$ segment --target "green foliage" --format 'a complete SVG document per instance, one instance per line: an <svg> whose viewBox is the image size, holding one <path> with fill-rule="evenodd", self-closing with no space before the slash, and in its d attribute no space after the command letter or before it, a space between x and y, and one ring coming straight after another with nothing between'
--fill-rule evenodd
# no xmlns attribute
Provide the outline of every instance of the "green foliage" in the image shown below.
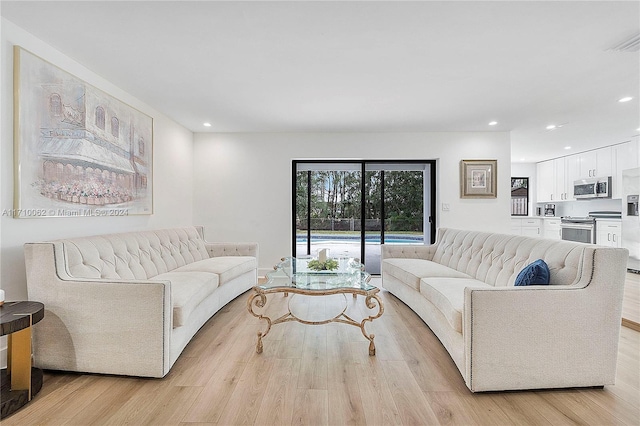
<svg viewBox="0 0 640 426"><path fill-rule="evenodd" d="M307 186L310 175L311 179L311 209L312 229L350 230L348 229L335 229L336 220L360 219L361 211L361 173L357 171L314 171L309 174L305 171L297 173L296 186L296 212L299 229L307 229ZM424 194L423 171L384 171L385 199L385 220L388 231L423 231ZM364 210L366 220L381 220L382 171L366 171L364 178L365 201Z"/></svg>
<svg viewBox="0 0 640 426"><path fill-rule="evenodd" d="M330 271L337 269L339 265L337 260L333 259L327 259L323 262L315 259L309 261L307 265L309 269L317 271L327 270Z"/></svg>
<svg viewBox="0 0 640 426"><path fill-rule="evenodd" d="M418 231L422 231L423 225L424 195L423 172L419 171L389 171L385 173L385 207L387 230L392 231L407 230Z"/></svg>

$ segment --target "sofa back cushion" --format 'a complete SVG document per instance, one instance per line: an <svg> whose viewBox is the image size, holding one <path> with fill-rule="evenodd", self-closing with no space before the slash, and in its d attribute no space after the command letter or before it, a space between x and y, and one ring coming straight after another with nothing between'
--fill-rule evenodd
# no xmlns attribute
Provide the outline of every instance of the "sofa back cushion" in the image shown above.
<svg viewBox="0 0 640 426"><path fill-rule="evenodd" d="M209 258L200 230L194 227L188 227L94 236L61 240L66 261L67 272L72 276L79 278L139 279L147 279L199 260Z"/></svg>
<svg viewBox="0 0 640 426"><path fill-rule="evenodd" d="M433 261L443 264L493 286L511 286L522 269L539 258L547 262L550 272L550 285L569 285L577 283L581 277L581 264L585 248L584 244L571 242L521 236L441 228L438 233L437 247L433 257Z"/></svg>

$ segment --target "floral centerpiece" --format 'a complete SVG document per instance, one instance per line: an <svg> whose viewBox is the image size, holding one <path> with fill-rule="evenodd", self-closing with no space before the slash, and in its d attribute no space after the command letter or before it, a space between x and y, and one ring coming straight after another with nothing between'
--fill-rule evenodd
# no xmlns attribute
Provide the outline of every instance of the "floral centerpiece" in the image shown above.
<svg viewBox="0 0 640 426"><path fill-rule="evenodd" d="M337 259L327 259L323 261L318 259L313 259L308 262L307 266L310 270L319 271L327 270L328 271L332 271L338 268L339 265Z"/></svg>

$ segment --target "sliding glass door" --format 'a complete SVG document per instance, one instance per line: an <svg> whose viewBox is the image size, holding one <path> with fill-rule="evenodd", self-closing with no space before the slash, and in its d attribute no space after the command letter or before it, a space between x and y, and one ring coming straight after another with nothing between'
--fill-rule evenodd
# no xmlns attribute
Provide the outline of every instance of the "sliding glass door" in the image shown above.
<svg viewBox="0 0 640 426"><path fill-rule="evenodd" d="M294 160L293 165L294 235L293 256L316 255L319 249L328 249L331 256L349 256L363 260L367 271L373 274L380 274L380 244L427 244L432 242L435 232L435 164L431 161L313 161Z"/></svg>
<svg viewBox="0 0 640 426"><path fill-rule="evenodd" d="M328 248L331 256L346 256L360 259L362 255L361 232L361 186L362 166L357 163L334 163L298 163L295 179L295 237L294 256L315 255L318 249Z"/></svg>

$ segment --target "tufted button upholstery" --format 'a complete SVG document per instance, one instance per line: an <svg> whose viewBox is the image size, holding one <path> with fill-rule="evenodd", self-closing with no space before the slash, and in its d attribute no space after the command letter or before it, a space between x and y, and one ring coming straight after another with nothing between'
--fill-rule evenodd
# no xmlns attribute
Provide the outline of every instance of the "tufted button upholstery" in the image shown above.
<svg viewBox="0 0 640 426"><path fill-rule="evenodd" d="M438 241L434 246L433 261L449 267L493 286L512 286L520 270L537 259L542 259L548 264L551 274L551 284L566 285L574 284L579 278L578 271L584 250L583 246L569 242L544 239L535 239L527 237L448 229L442 228L439 233Z"/></svg>
<svg viewBox="0 0 640 426"><path fill-rule="evenodd" d="M148 279L194 262L210 258L205 242L195 227L147 231L131 233L105 235L63 240L69 275L79 278L135 279Z"/></svg>
<svg viewBox="0 0 640 426"><path fill-rule="evenodd" d="M621 307L628 250L566 241L440 228L436 244L418 249L395 247L386 250L382 245L382 285L415 312L426 324L447 350L471 391L496 391L522 389L598 386L614 383ZM520 270L537 259L545 260L550 270L550 285L512 286ZM595 351L593 344L596 340L602 351ZM456 277L454 273L465 273L467 277ZM573 355L569 358L560 356L568 353Z"/></svg>

